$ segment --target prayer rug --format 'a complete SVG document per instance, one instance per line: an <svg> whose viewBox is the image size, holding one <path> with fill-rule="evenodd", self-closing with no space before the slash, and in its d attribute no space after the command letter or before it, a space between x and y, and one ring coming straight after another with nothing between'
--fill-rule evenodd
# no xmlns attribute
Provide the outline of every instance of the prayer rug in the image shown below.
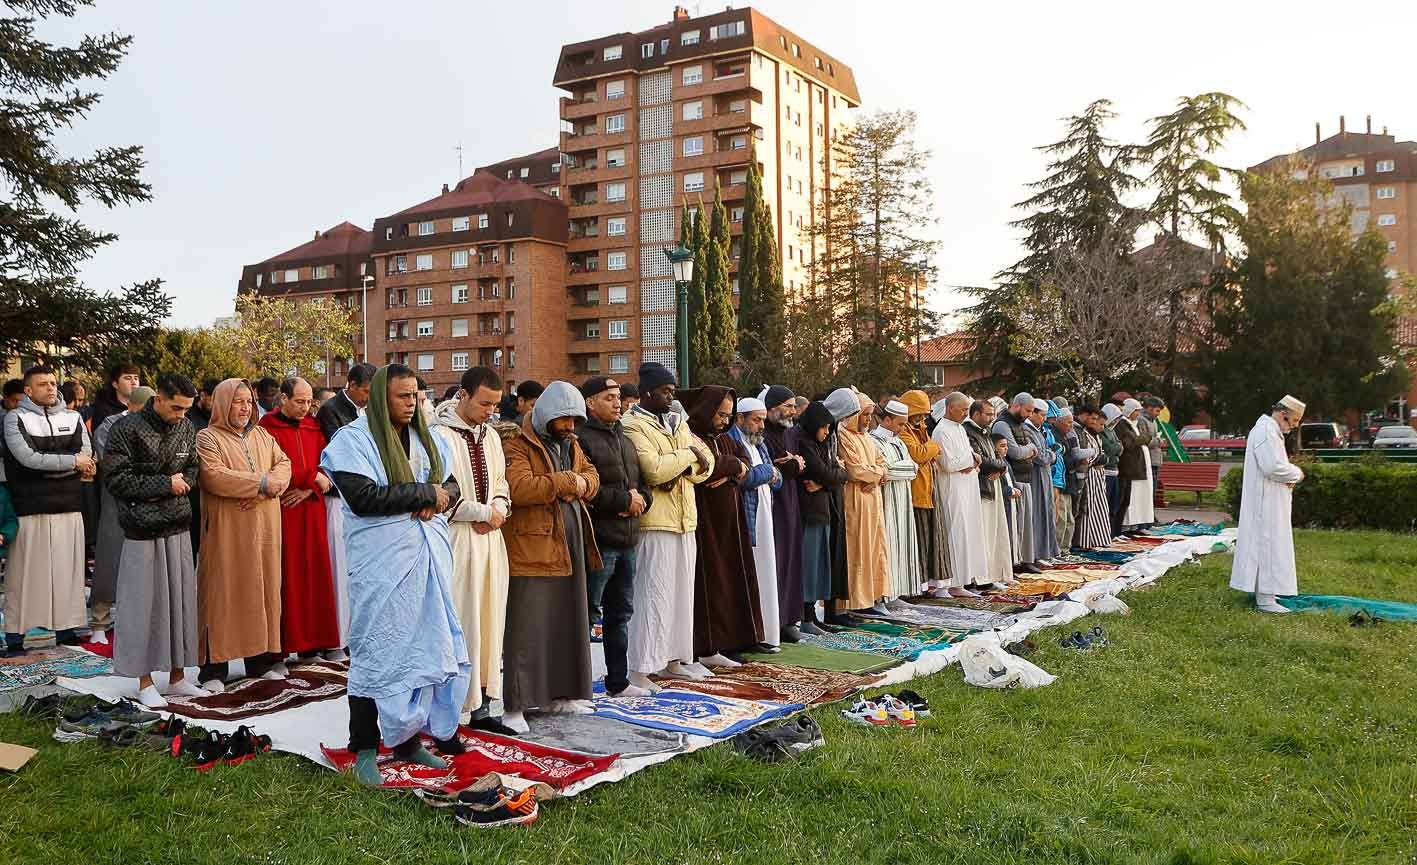
<svg viewBox="0 0 1417 865"><path fill-rule="evenodd" d="M967 636L970 632L962 632L944 628L898 624L893 622L873 621L853 625L853 629L878 634L914 640L924 644L928 650L943 649Z"/></svg>
<svg viewBox="0 0 1417 865"><path fill-rule="evenodd" d="M666 689L655 695L643 697L608 697L598 693L595 700L596 715L652 728L720 739L727 738L763 722L786 716L804 708L803 704L793 703L785 704L733 699L693 692Z"/></svg>
<svg viewBox="0 0 1417 865"><path fill-rule="evenodd" d="M811 645L803 641L796 644L785 643L781 644L779 653L772 654L748 652L744 653L752 662L765 663L863 675L880 672L898 665L900 660L866 653L840 650Z"/></svg>
<svg viewBox="0 0 1417 865"><path fill-rule="evenodd" d="M1039 578L1028 578L1020 577L1017 583L1009 588L1012 595L1025 597L1050 598L1062 595L1082 585L1081 581L1047 579Z"/></svg>
<svg viewBox="0 0 1417 865"><path fill-rule="evenodd" d="M681 751L686 746L682 733L651 729L591 715L571 714L536 714L528 718L530 732L512 737L518 740L556 749L590 755L604 755L617 754L626 758Z"/></svg>
<svg viewBox="0 0 1417 865"><path fill-rule="evenodd" d="M754 701L779 702L792 702L785 699L775 690L761 684L731 678L727 674L733 672L736 668L714 667L714 678L699 680L687 679L664 676L651 676L652 680L663 688L693 692L725 698Z"/></svg>
<svg viewBox="0 0 1417 865"><path fill-rule="evenodd" d="M1351 614L1364 611L1378 618L1391 621L1417 622L1417 604L1349 596L1299 594L1295 596L1277 598L1280 604L1294 611L1313 611Z"/></svg>
<svg viewBox="0 0 1417 865"><path fill-rule="evenodd" d="M896 599L885 604L886 611L884 615L865 610L854 612L861 618L896 622L902 624L944 628L950 630L965 632L970 631L984 631L1006 627L1014 622L1014 616L993 612L942 606L915 605Z"/></svg>
<svg viewBox="0 0 1417 865"><path fill-rule="evenodd" d="M722 684L731 683L742 689L739 693L748 693L748 687L764 695L761 699L768 701L814 705L842 700L879 681L881 676L863 676L850 673L821 670L781 664L752 662L735 668L715 667L715 678L708 680L663 680L663 684L675 689L694 691L720 696L725 695L717 688Z"/></svg>
<svg viewBox="0 0 1417 865"><path fill-rule="evenodd" d="M111 629L108 633L108 642L104 643L86 642L79 644L79 648L96 655L111 659L113 656L114 647L113 642L114 635Z"/></svg>
<svg viewBox="0 0 1417 865"><path fill-rule="evenodd" d="M289 677L283 681L249 678L229 683L224 693L201 697L168 697L168 708L173 712L190 718L221 721L235 721L289 709L310 703L343 697L346 693L348 663L312 660L289 664Z"/></svg>
<svg viewBox="0 0 1417 865"><path fill-rule="evenodd" d="M60 677L86 678L112 674L112 664L109 659L65 646L30 651L0 658L0 691L50 684Z"/></svg>
<svg viewBox="0 0 1417 865"><path fill-rule="evenodd" d="M916 660L923 651L930 647L918 640L855 630L843 630L822 635L803 635L802 640L813 646L883 655L904 660Z"/></svg>
<svg viewBox="0 0 1417 865"><path fill-rule="evenodd" d="M1181 520L1155 526L1147 530L1146 534L1154 536L1191 536L1218 535L1224 529L1224 523L1220 522L1212 524L1199 523Z"/></svg>
<svg viewBox="0 0 1417 865"><path fill-rule="evenodd" d="M378 767L384 781L383 788L428 788L452 792L463 790L490 771L542 783L558 789L608 770L618 758L618 754L599 756L572 752L460 727L457 735L467 750L462 754L444 758L450 763L446 769L436 769L396 759L391 751L380 745ZM346 749L335 749L322 745L321 750L338 771L351 770L357 755ZM424 735L424 745L431 746L431 739Z"/></svg>
<svg viewBox="0 0 1417 865"><path fill-rule="evenodd" d="M1076 555L1095 561L1113 564L1124 564L1136 557L1136 553L1110 550L1089 550L1080 552Z"/></svg>
<svg viewBox="0 0 1417 865"><path fill-rule="evenodd" d="M950 597L938 598L931 596L911 597L907 602L918 605L954 607L1006 614L1024 612L1032 608L1033 604L1031 600L1022 602L1008 599L1003 595L986 595L976 598L958 598Z"/></svg>

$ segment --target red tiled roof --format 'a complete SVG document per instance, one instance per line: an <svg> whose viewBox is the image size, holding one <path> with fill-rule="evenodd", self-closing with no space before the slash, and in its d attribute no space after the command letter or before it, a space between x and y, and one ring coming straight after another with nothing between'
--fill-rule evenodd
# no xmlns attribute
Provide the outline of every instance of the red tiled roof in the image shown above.
<svg viewBox="0 0 1417 865"><path fill-rule="evenodd" d="M500 178L505 178L509 170L513 172L513 179L521 179L521 169L526 168L528 172L525 182L535 186L539 186L554 183L559 180L559 172L552 172L552 166L560 161L560 149L558 145L543 150L477 168L474 174L485 172L490 173Z"/></svg>
<svg viewBox="0 0 1417 865"><path fill-rule="evenodd" d="M559 200L519 180L506 180L484 170L479 170L471 176L462 180L452 189L433 198L393 214L389 219L428 212L441 211L464 206L470 207L503 202L534 200L554 202Z"/></svg>
<svg viewBox="0 0 1417 865"><path fill-rule="evenodd" d="M349 222L345 221L319 234L314 239L294 248L263 261L262 265L286 261L303 260L350 255L367 254L372 246L372 233Z"/></svg>
<svg viewBox="0 0 1417 865"><path fill-rule="evenodd" d="M972 334L965 332L956 332L938 336L922 342L920 346L920 362L940 364L965 363L974 348L975 338ZM916 348L913 343L906 346L906 354L912 362L916 361Z"/></svg>

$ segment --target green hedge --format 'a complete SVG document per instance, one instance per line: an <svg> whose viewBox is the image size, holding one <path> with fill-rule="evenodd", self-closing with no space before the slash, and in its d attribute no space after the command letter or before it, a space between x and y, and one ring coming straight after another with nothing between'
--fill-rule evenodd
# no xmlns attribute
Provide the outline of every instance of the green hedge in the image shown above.
<svg viewBox="0 0 1417 865"><path fill-rule="evenodd" d="M1405 532L1417 531L1417 465L1387 462L1374 454L1374 458L1348 464L1301 463L1306 479L1296 487L1292 507L1293 524L1297 526L1336 528L1366 528ZM1225 474L1221 486L1222 500L1230 514L1238 520L1243 483L1242 466Z"/></svg>

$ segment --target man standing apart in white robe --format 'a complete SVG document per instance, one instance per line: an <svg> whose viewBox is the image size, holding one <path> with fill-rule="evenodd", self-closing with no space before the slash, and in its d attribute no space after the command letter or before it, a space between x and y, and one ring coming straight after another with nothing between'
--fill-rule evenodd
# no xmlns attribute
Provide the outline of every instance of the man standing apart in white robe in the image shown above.
<svg viewBox="0 0 1417 865"><path fill-rule="evenodd" d="M1271 613L1289 613L1288 609L1278 603L1277 596L1297 595L1297 581L1291 522L1292 493L1294 486L1304 478L1302 470L1290 463L1287 457L1283 436L1298 426L1305 410L1305 404L1287 394L1266 414L1257 420L1247 439L1238 533L1230 583L1232 589L1254 593L1257 610Z"/></svg>
<svg viewBox="0 0 1417 865"><path fill-rule="evenodd" d="M879 425L870 432L885 460L887 473L883 487L883 511L886 528L887 550L891 571L891 597L913 596L918 592L922 572L911 498L911 483L918 474L919 468L899 434L908 424L909 407L896 400L889 400L883 405Z"/></svg>
<svg viewBox="0 0 1417 865"><path fill-rule="evenodd" d="M942 447L937 462L937 471L943 479L944 500L936 505L946 507L949 541L950 579L944 592L936 591L936 596L978 597L977 593L963 587L967 584L986 582L987 562L980 491L976 471L981 461L973 450L961 421L967 417L972 398L957 390L945 398L945 412L931 438Z"/></svg>

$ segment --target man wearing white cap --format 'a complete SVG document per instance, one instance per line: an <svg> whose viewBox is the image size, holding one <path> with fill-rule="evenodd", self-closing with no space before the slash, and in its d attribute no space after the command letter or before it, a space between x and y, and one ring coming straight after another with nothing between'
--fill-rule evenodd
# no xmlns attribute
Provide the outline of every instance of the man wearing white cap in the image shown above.
<svg viewBox="0 0 1417 865"><path fill-rule="evenodd" d="M1117 435L1124 448L1120 465L1120 483L1127 486L1123 491L1124 511L1120 521L1123 527L1147 526L1155 521L1154 513L1151 466L1149 454L1150 434L1142 429L1139 418L1142 410L1140 402L1133 398L1126 398L1122 405L1122 417L1116 424Z"/></svg>
<svg viewBox="0 0 1417 865"><path fill-rule="evenodd" d="M911 483L917 475L919 468L898 433L907 426L909 409L904 403L892 398L883 405L879 424L870 432L885 461L886 476L882 491L892 597L918 594L922 572L911 497Z"/></svg>
<svg viewBox="0 0 1417 865"><path fill-rule="evenodd" d="M738 399L736 406L737 418L729 433L749 453L751 468L738 486L743 499L748 531L757 577L759 608L763 624L763 647L773 653L780 651L779 607L773 511L773 496L783 485L783 476L770 457L764 438L767 408L763 400L753 397Z"/></svg>
<svg viewBox="0 0 1417 865"><path fill-rule="evenodd" d="M982 461L972 448L962 423L967 417L972 400L964 393L956 391L944 398L944 412L932 436L942 451L936 462L937 481L944 491L938 506L946 508L948 519L948 546L950 561L950 578L947 586L937 586L935 594L942 597L977 597L977 593L965 588L966 584L986 583L987 561L983 514L977 471Z"/></svg>
<svg viewBox="0 0 1417 865"><path fill-rule="evenodd" d="M1232 589L1254 593L1257 609L1264 612L1287 613L1288 609L1278 603L1277 596L1298 594L1291 521L1292 493L1294 486L1304 478L1303 472L1288 461L1283 436L1298 426L1306 405L1288 394L1271 408L1270 413L1259 417L1247 438L1239 528L1230 583Z"/></svg>

